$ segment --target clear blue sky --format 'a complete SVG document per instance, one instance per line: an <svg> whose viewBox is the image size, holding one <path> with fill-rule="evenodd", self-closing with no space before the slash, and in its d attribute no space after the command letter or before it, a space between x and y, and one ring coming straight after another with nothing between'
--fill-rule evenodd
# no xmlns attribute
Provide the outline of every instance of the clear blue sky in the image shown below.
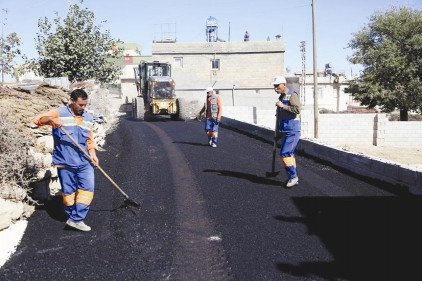
<svg viewBox="0 0 422 281"><path fill-rule="evenodd" d="M142 55L150 55L152 40L161 38L163 32L174 32L178 42L205 42L205 23L210 16L218 20L218 37L227 41L242 41L246 29L250 34L250 41L258 41L275 40L276 35L281 35L286 44L285 67L299 73L302 68L302 61L299 42L306 41L306 68L310 73L313 68L312 7L312 0L245 0L241 1L219 0L165 0L153 1L131 0L108 1L96 0L85 0L82 6L94 12L98 24L103 21L103 31L109 30L113 38L120 39L127 43L137 43L142 45ZM318 69L323 69L326 63L331 63L335 72L344 72L348 75L357 73L362 67L351 65L346 57L352 54L351 50L346 48L354 32L360 31L374 12L387 10L394 6L406 6L418 10L422 10L422 0L315 0L316 13L317 65ZM62 17L66 16L69 4L79 4L79 0L0 0L0 4L4 35L16 32L23 42L21 49L30 58L37 57L34 38L39 31L37 24L39 18L46 17L53 21L57 14Z"/></svg>

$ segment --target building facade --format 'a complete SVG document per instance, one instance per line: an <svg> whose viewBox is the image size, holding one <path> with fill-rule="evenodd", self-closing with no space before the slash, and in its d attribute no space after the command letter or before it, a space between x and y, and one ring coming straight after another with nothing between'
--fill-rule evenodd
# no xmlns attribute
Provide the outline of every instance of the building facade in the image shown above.
<svg viewBox="0 0 422 281"><path fill-rule="evenodd" d="M192 43L152 43L152 59L165 62L170 62L172 65L172 75L176 82L178 90L182 90L204 89L208 86L212 86L217 90L230 90L234 87L239 90L246 89L258 89L271 87L270 80L277 75L283 75L284 71L284 60L285 46L283 41L267 41L263 42L214 42Z"/></svg>

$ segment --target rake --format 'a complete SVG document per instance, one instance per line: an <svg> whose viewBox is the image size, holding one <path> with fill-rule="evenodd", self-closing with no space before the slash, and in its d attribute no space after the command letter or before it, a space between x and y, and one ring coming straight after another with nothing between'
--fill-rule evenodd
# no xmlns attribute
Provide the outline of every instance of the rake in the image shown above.
<svg viewBox="0 0 422 281"><path fill-rule="evenodd" d="M115 182L99 165L95 165L96 168L109 180L112 184L125 198L125 203L131 205L138 207L140 206L140 204L136 202L129 198L129 197ZM60 127L60 129L72 142L85 156L88 160L92 162L90 157L89 155L71 135L62 127Z"/></svg>

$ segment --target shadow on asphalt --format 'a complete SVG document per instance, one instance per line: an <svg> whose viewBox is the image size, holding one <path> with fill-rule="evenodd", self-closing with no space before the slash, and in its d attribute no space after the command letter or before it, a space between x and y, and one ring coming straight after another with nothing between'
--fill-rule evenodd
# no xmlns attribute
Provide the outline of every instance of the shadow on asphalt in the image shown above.
<svg viewBox="0 0 422 281"><path fill-rule="evenodd" d="M133 215L137 215L138 214L134 211L140 208L138 206L134 206L126 201L123 201L118 207L112 208L103 209L99 208L94 205L91 207L90 212L114 212L123 210L127 210L131 212Z"/></svg>
<svg viewBox="0 0 422 281"><path fill-rule="evenodd" d="M191 142L175 141L173 141L173 143L184 144L195 146L203 146L207 147L211 145L203 143Z"/></svg>
<svg viewBox="0 0 422 281"><path fill-rule="evenodd" d="M64 207L62 201L62 196L51 196L49 199L44 201L42 205L38 205L35 210L45 210L50 217L55 220L63 222L67 220L67 216L64 211Z"/></svg>
<svg viewBox="0 0 422 281"><path fill-rule="evenodd" d="M255 175L247 173L232 171L223 170L219 170L205 169L204 172L213 173L215 173L220 176L231 177L248 180L254 183L269 185L280 186L280 181L278 180L268 179L268 178Z"/></svg>
<svg viewBox="0 0 422 281"><path fill-rule="evenodd" d="M43 210L53 219L58 221L65 222L68 218L64 210L64 206L62 202L62 196L53 196L48 200L44 201L42 205L36 206L36 210ZM114 212L124 210L130 211L133 215L137 215L136 211L138 208L130 205L127 201L123 201L117 208L101 209L94 205L91 207L90 212Z"/></svg>
<svg viewBox="0 0 422 281"><path fill-rule="evenodd" d="M303 216L295 217L279 215L273 218L284 223L301 223L307 227L309 235L317 236L334 258L332 262L313 262L314 258L309 257L309 261L297 264L277 263L278 270L292 274L296 276L308 278L314 276L322 277L328 280L417 280L422 276L420 263L420 259L414 257L420 256L422 249L422 229L420 225L422 218L422 197L402 196L404 197L363 197L341 198L314 197L302 198L291 198ZM420 277L415 279L415 275Z"/></svg>

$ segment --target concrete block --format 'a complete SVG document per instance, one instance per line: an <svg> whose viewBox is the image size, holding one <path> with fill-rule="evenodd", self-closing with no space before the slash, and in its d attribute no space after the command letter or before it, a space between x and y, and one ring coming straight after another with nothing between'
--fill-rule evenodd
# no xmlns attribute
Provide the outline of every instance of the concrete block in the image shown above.
<svg viewBox="0 0 422 281"><path fill-rule="evenodd" d="M392 179L396 179L395 180L396 183L398 181L399 173L399 168L401 167L395 164L384 163L385 176L386 175L388 175L388 178Z"/></svg>
<svg viewBox="0 0 422 281"><path fill-rule="evenodd" d="M417 172L412 170L403 168L399 168L398 171L398 180L404 184L408 186L411 186L415 184L417 180Z"/></svg>
<svg viewBox="0 0 422 281"><path fill-rule="evenodd" d="M311 138L302 138L299 142L297 150L304 153L321 159L329 162L336 166L350 171L356 174L393 184L405 185L412 194L422 194L422 172L410 170L393 163L385 162L362 155L328 146L322 143L317 142ZM257 126L226 117L224 124L253 135L263 138L270 142L273 141L274 132L272 129L258 128Z"/></svg>

